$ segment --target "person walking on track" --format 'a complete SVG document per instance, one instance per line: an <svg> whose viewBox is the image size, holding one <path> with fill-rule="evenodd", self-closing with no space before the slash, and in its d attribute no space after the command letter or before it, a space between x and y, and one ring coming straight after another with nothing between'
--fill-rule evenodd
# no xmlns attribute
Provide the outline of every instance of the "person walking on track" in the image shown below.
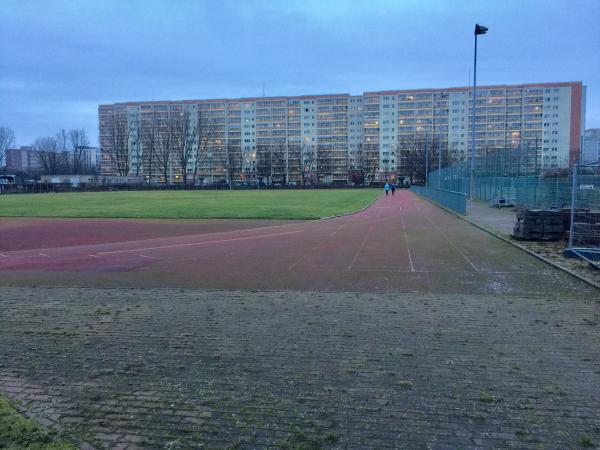
<svg viewBox="0 0 600 450"><path fill-rule="evenodd" d="M386 182L385 186L384 187L385 194L387 197L390 189L390 185Z"/></svg>
<svg viewBox="0 0 600 450"><path fill-rule="evenodd" d="M393 182L391 185L391 190L392 196L395 194L396 186Z"/></svg>

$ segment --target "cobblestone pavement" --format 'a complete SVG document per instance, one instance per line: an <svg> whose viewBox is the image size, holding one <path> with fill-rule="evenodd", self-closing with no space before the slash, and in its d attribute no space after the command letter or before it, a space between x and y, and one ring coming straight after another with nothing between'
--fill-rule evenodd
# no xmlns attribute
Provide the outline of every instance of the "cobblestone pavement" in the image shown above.
<svg viewBox="0 0 600 450"><path fill-rule="evenodd" d="M464 449L471 448L504 448L561 449L600 445L600 302L597 296L585 298L483 295L214 291L165 289L21 288L0 287L0 392L18 401L23 410L49 426L61 429L85 448L351 448Z"/></svg>

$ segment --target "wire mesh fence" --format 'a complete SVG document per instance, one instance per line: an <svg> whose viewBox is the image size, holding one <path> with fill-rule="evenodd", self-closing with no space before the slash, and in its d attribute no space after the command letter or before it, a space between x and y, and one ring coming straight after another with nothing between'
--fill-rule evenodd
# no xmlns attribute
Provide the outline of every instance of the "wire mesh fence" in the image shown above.
<svg viewBox="0 0 600 450"><path fill-rule="evenodd" d="M470 169L466 164L458 164L430 173L429 187L464 193L472 196L473 199L478 200L494 202L502 199L506 202L521 208L560 208L571 203L572 175L564 171L556 171L533 175L497 176L481 176L477 172L473 178L473 188L472 193L470 187L471 180Z"/></svg>
<svg viewBox="0 0 600 450"><path fill-rule="evenodd" d="M428 186L432 188L463 193L473 199L489 202L490 206L514 206L517 212L516 223L541 224L535 233L525 233L521 237L532 239L567 239L567 252L596 263L600 262L600 162L583 165L577 165L570 169L538 169L521 173L509 170L501 165L495 167L483 158L479 158L472 178L469 163L457 163L433 172L429 174Z"/></svg>
<svg viewBox="0 0 600 450"><path fill-rule="evenodd" d="M422 186L411 186L411 188L414 192L435 202L442 206L450 209L460 214L465 215L467 214L467 209L466 196L464 193L456 192L433 188L429 188Z"/></svg>
<svg viewBox="0 0 600 450"><path fill-rule="evenodd" d="M585 259L599 268L600 260L600 162L576 166L573 171L572 182L572 202L568 247L568 252Z"/></svg>

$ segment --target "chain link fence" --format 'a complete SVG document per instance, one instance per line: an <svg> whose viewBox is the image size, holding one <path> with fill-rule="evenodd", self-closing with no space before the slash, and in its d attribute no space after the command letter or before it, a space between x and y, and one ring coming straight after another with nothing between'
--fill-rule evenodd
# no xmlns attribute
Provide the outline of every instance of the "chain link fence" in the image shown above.
<svg viewBox="0 0 600 450"><path fill-rule="evenodd" d="M596 267L600 269L600 162L574 166L572 178L572 188L571 213L567 254L571 254L587 260Z"/></svg>
<svg viewBox="0 0 600 450"><path fill-rule="evenodd" d="M567 238L566 253L586 259L595 265L600 264L600 162L582 165L577 165L570 169L543 169L528 165L531 170L524 170L522 174L505 164L500 163L495 167L494 162L484 156L477 159L473 178L469 162L458 163L429 173L429 188L463 193L474 200L487 201L491 207L514 206L517 211L517 220L552 222L553 230L563 229L564 233L553 232L551 236ZM543 232L539 238L544 239ZM538 235L532 234L533 239Z"/></svg>

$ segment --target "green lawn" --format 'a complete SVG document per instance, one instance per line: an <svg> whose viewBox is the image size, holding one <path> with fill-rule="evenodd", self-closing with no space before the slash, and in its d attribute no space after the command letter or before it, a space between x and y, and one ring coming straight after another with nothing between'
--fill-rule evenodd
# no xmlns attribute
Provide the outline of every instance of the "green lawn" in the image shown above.
<svg viewBox="0 0 600 450"><path fill-rule="evenodd" d="M195 219L218 218L259 219L313 219L355 211L365 206L381 192L377 189L329 189L327 190L280 190L246 191L137 191L43 194L20 194L0 196L0 217L57 217L80 218L184 218Z"/></svg>
<svg viewBox="0 0 600 450"><path fill-rule="evenodd" d="M75 450L76 447L60 439L55 432L51 431L24 417L16 411L8 400L0 396L0 448L12 450L22 449L35 450Z"/></svg>

